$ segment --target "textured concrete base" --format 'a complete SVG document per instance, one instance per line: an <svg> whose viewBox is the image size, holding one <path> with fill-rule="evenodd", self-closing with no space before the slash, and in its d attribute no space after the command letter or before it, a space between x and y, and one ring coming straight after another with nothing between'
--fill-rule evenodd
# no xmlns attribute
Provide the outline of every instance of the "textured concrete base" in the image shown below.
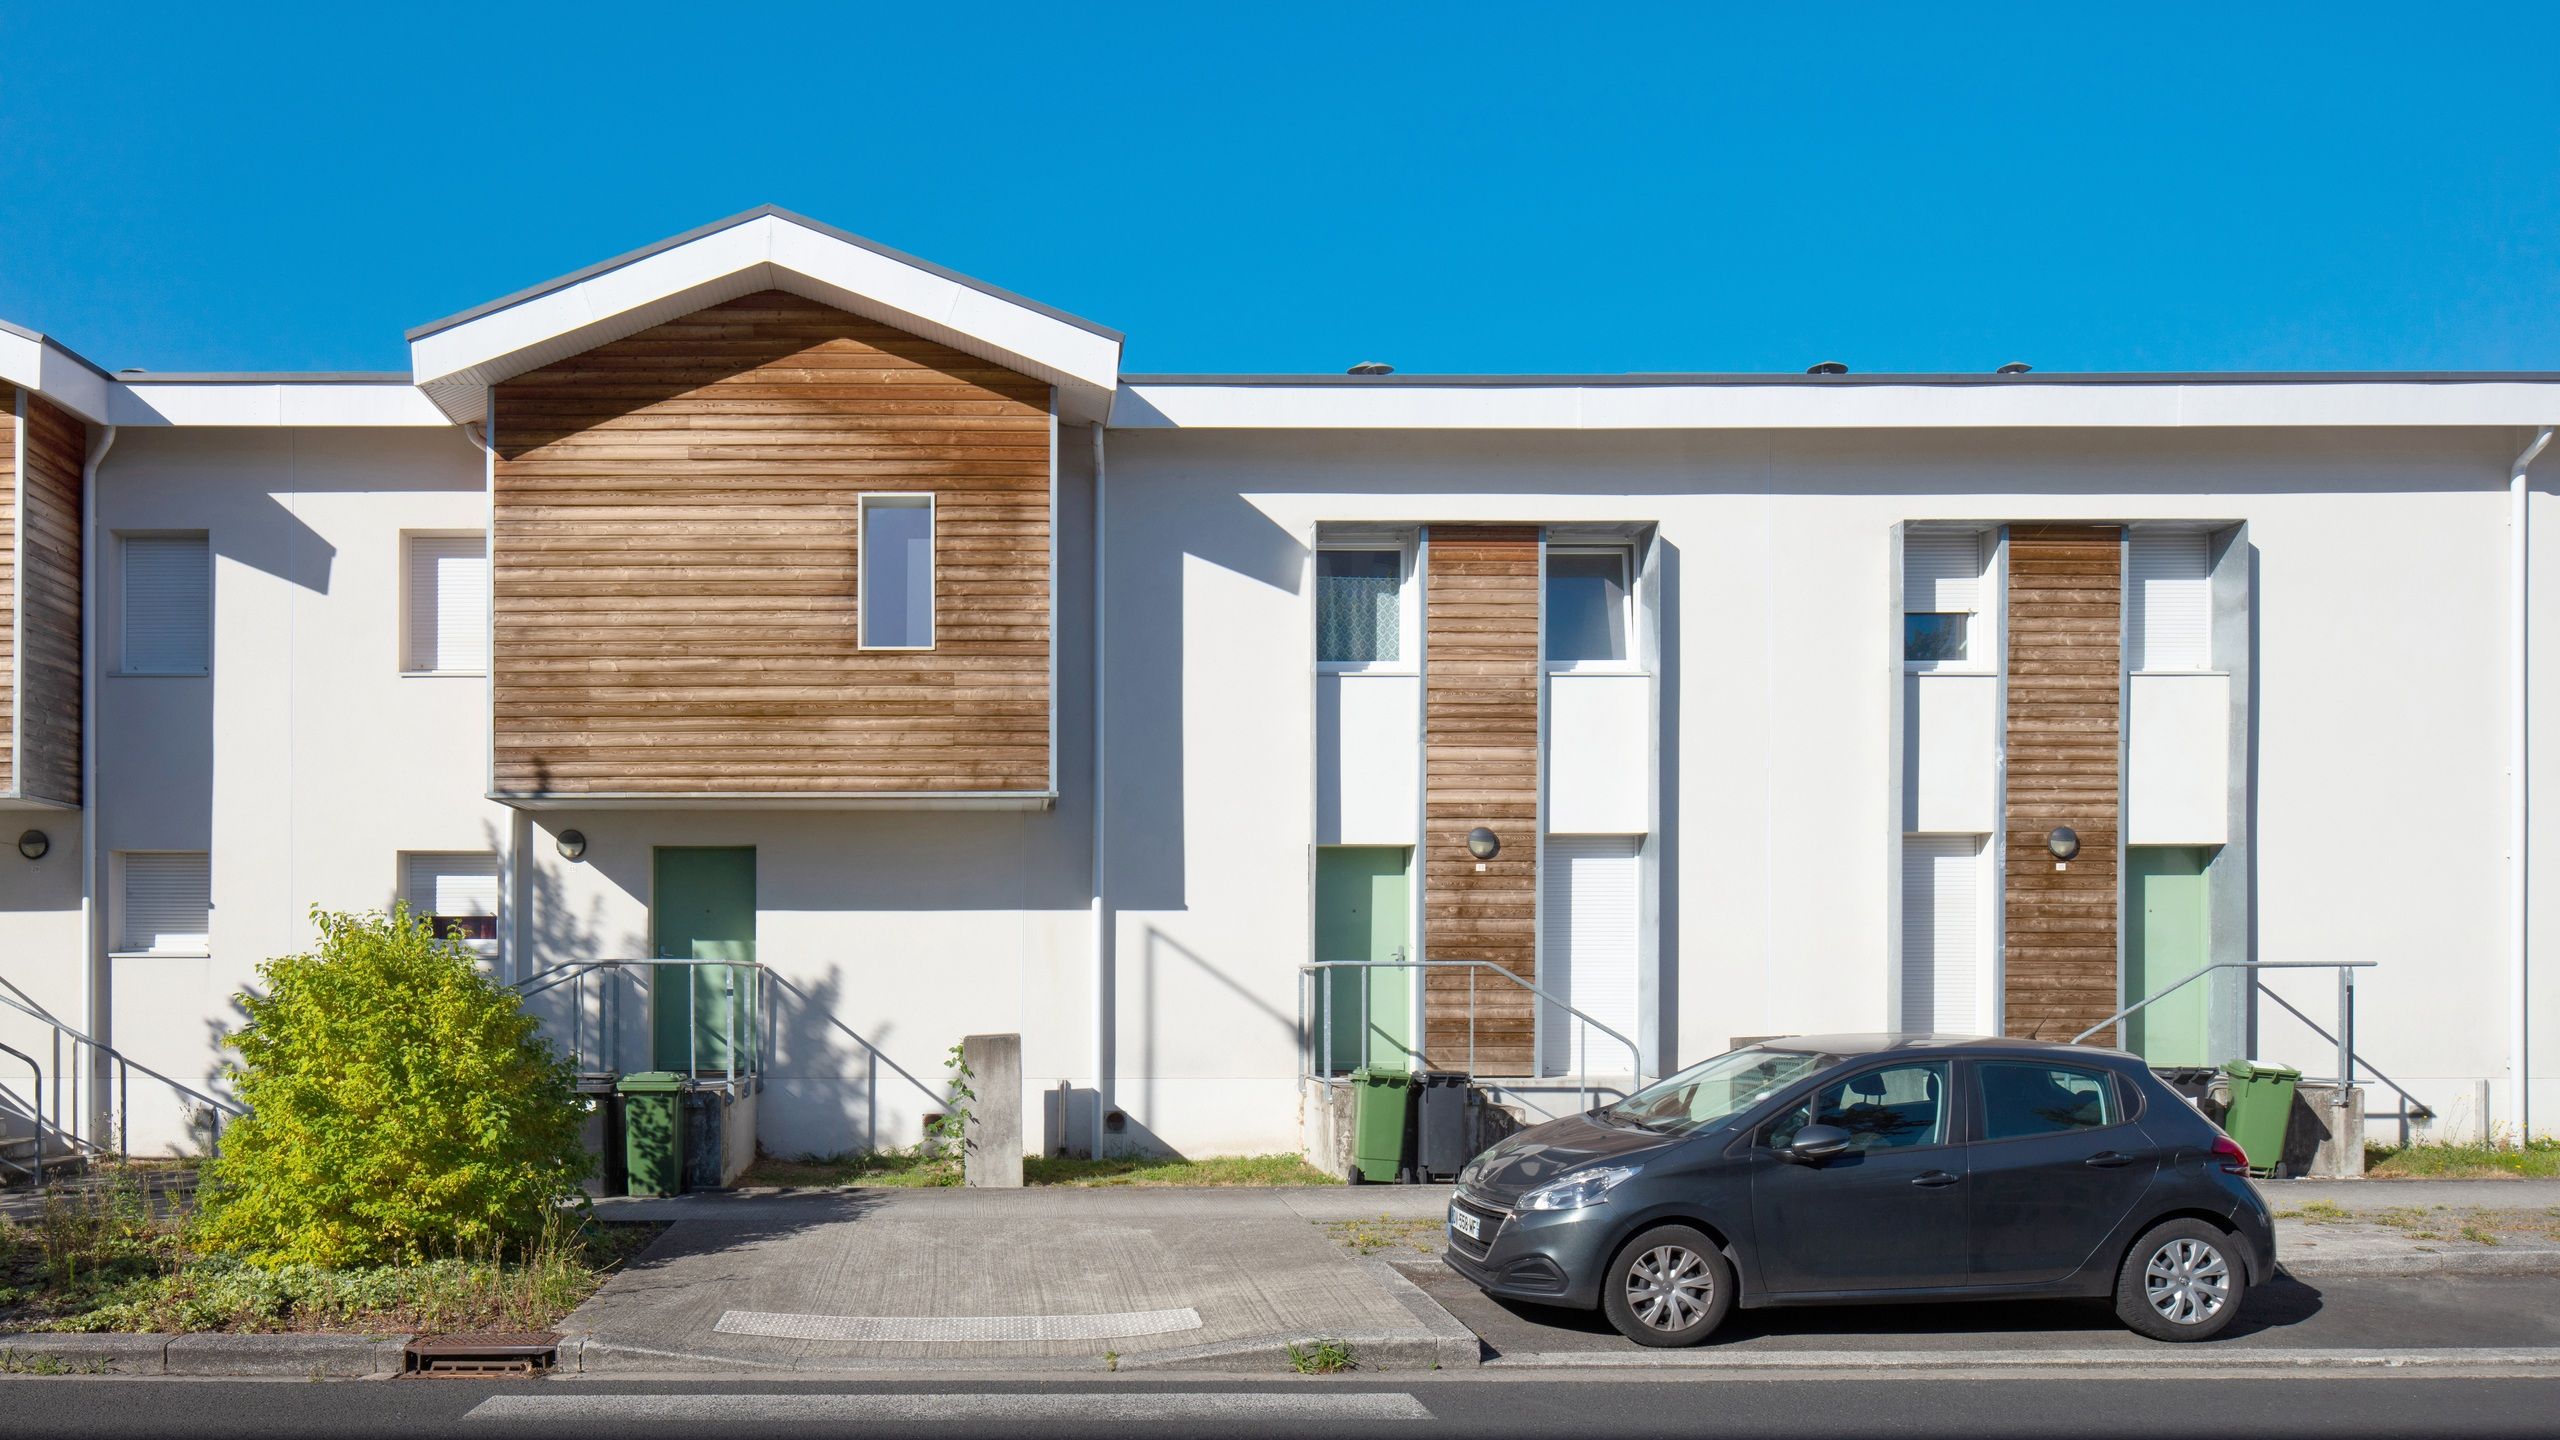
<svg viewBox="0 0 2560 1440"><path fill-rule="evenodd" d="M47 1362L76 1373L109 1374L165 1374L165 1352L172 1336L153 1334L127 1335L110 1334L84 1335L44 1333L0 1334L0 1356L12 1363L5 1367L23 1369Z"/></svg>
<svg viewBox="0 0 2560 1440"><path fill-rule="evenodd" d="M0 1351L21 1361L47 1360L73 1372L204 1377L368 1378L401 1374L409 1336L188 1334L78 1335L36 1333L0 1335Z"/></svg>

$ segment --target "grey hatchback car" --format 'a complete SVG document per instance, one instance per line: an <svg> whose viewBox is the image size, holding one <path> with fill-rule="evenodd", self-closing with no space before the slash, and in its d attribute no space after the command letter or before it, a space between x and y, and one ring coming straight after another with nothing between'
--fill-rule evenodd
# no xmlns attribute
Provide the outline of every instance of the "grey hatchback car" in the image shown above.
<svg viewBox="0 0 2560 1440"><path fill-rule="evenodd" d="M2223 1331L2276 1264L2273 1225L2238 1146L2133 1056L2116 1050L2006 1039L1891 1034L1796 1037L1749 1046L1698 1064L1612 1104L1515 1133L1464 1167L1450 1207L1447 1264L1497 1297L1604 1312L1621 1334L1648 1346L1683 1346L1704 1340L1735 1306L2082 1296L2110 1298L2125 1325L2156 1340L2205 1340Z"/></svg>

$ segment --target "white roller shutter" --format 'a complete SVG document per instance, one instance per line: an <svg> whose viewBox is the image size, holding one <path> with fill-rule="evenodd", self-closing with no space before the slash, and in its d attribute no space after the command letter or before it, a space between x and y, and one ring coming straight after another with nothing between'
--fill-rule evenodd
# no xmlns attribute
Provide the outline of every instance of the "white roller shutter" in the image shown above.
<svg viewBox="0 0 2560 1440"><path fill-rule="evenodd" d="M200 535L141 535L125 537L122 545L123 601L121 666L125 672L139 674L203 674L208 670L209 638L210 563L207 537Z"/></svg>
<svg viewBox="0 0 2560 1440"><path fill-rule="evenodd" d="M473 672L486 670L488 654L489 573L484 536L453 536L419 535L410 539L408 586L409 653L406 668L414 671Z"/></svg>
<svg viewBox="0 0 2560 1440"><path fill-rule="evenodd" d="M497 912L499 877L498 857L493 853L418 853L405 856L404 897L415 914L436 916L494 916Z"/></svg>
<svg viewBox="0 0 2560 1440"><path fill-rule="evenodd" d="M2201 532L2134 531L2130 543L2129 567L2131 663L2134 670L2202 670L2210 667L2210 624L2209 537Z"/></svg>
<svg viewBox="0 0 2560 1440"><path fill-rule="evenodd" d="M209 948L209 856L202 852L146 852L121 855L123 876L118 950L127 953L162 951L194 952Z"/></svg>
<svg viewBox="0 0 2560 1440"><path fill-rule="evenodd" d="M1910 614L1975 612L1979 607L1980 583L1983 566L1983 538L1979 533L1915 530L1906 532L1904 562L1904 610Z"/></svg>
<svg viewBox="0 0 2560 1440"><path fill-rule="evenodd" d="M1597 1022L1632 1040L1637 1036L1639 1008L1639 836L1549 836L1545 843L1540 905L1542 937L1540 988ZM1543 1072L1560 1075L1581 1069L1586 1029L1560 1004L1542 1004L1540 1052ZM1632 1052L1606 1034L1589 1030L1587 1064L1594 1075L1630 1075L1635 1067Z"/></svg>
<svg viewBox="0 0 2560 1440"><path fill-rule="evenodd" d="M1980 893L1980 836L1906 835L1903 839L1901 1029L1913 1032L1976 1034L1988 1027L1981 1013L1983 957Z"/></svg>

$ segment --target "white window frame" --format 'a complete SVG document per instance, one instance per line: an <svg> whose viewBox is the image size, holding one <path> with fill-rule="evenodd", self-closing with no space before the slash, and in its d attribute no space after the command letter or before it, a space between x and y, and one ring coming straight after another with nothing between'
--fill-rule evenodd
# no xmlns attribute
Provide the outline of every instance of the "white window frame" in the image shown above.
<svg viewBox="0 0 2560 1440"><path fill-rule="evenodd" d="M404 678L486 677L492 644L494 614L483 614L483 644L482 665L468 669L421 669L414 651L414 567L417 562L417 541L426 540L477 539L482 543L483 562L487 564L488 531L457 528L404 530L400 537L398 623L396 636L398 672ZM492 565L484 575L484 605L493 610L494 569Z"/></svg>
<svg viewBox="0 0 2560 1440"><path fill-rule="evenodd" d="M204 850L136 849L113 851L110 856L110 885L114 913L111 917L110 958L208 958L211 954L212 909L210 853ZM128 864L135 856L162 856L166 855L203 856L206 862L207 888L206 938L201 945L173 948L134 949L124 944L131 921L128 903Z"/></svg>
<svg viewBox="0 0 2560 1440"><path fill-rule="evenodd" d="M393 892L396 900L409 902L411 914L432 920L437 913L431 908L422 910L410 889L412 860L450 858L486 859L494 862L493 878L494 884L493 903L490 915L495 933L491 938L462 941L472 952L485 958L497 958L505 932L506 884L506 862L504 856L495 851L454 849L413 849L395 853Z"/></svg>
<svg viewBox="0 0 2560 1440"><path fill-rule="evenodd" d="M1901 659L1906 674L1996 674L2001 668L1998 657L2002 652L1991 593L1998 576L1997 532L1962 527L1931 525L1905 528L1903 563L1908 565L1908 547L1911 535L1969 535L1976 544L1975 605L1970 611L1912 610L1908 607L1907 582L1900 612L1906 623L1909 615L1966 614L1966 658L1957 661ZM1894 635L1898 650L1906 644L1904 632Z"/></svg>
<svg viewBox="0 0 2560 1440"><path fill-rule="evenodd" d="M857 497L857 525L855 539L857 648L862 651L923 653L939 648L939 591L942 574L939 550L938 506L935 492L881 491L860 493ZM926 625L930 639L923 645L873 644L868 633L868 607L864 597L869 582L867 544L870 510L881 501L902 508L915 508L919 500L926 514L932 582L928 589Z"/></svg>
<svg viewBox="0 0 2560 1440"><path fill-rule="evenodd" d="M210 677L214 649L213 616L214 602L214 566L209 531L177 529L116 530L116 578L117 632L116 677L189 679ZM130 543L136 540L195 540L203 542L205 563L203 665L194 669L136 669L131 663Z"/></svg>
<svg viewBox="0 0 2560 1440"><path fill-rule="evenodd" d="M1398 557L1399 658L1392 661L1316 661L1319 674L1348 674L1412 675L1420 673L1420 589L1415 546L1411 541L1389 538L1345 538L1320 541L1317 552L1375 553L1393 551ZM1310 623L1320 635L1321 618L1310 610ZM1310 585L1310 596L1320 593L1317 587Z"/></svg>
<svg viewBox="0 0 2560 1440"><path fill-rule="evenodd" d="M1636 583L1638 574L1634 546L1626 544L1596 543L1550 543L1545 547L1539 574L1540 595L1539 644L1546 671L1551 674L1642 674L1642 641L1637 628L1640 611L1637 601ZM1619 561L1622 576L1621 623L1625 654L1622 658L1602 660L1568 660L1546 655L1546 590L1549 566L1556 556L1610 555Z"/></svg>

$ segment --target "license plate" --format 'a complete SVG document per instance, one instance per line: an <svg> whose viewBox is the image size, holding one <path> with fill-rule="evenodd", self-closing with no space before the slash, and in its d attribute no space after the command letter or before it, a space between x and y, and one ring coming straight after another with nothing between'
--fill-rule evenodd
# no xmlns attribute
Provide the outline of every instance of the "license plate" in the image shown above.
<svg viewBox="0 0 2560 1440"><path fill-rule="evenodd" d="M1472 1240L1480 1240L1482 1225L1480 1218L1452 1204L1448 1215L1451 1230Z"/></svg>

